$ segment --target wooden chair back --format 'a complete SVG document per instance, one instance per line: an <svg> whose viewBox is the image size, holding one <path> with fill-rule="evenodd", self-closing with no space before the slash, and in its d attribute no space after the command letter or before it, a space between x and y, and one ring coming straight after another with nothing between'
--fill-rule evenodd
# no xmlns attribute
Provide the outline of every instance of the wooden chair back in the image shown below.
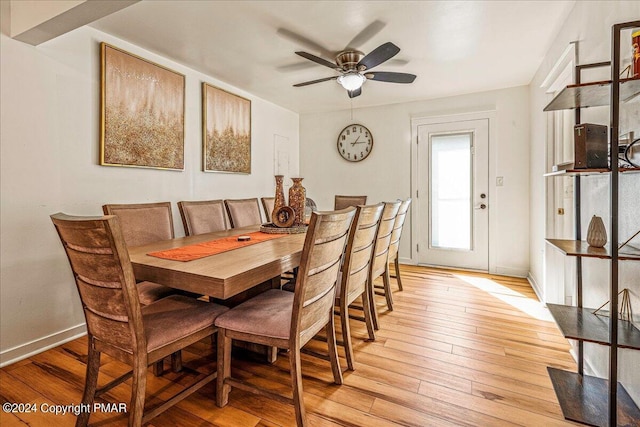
<svg viewBox="0 0 640 427"><path fill-rule="evenodd" d="M372 260L372 254L384 206L383 202L376 205L362 206L358 206L347 242L341 273L340 299L345 301L344 308L350 304L367 289L368 277L370 264Z"/></svg>
<svg viewBox="0 0 640 427"><path fill-rule="evenodd" d="M262 222L259 203L257 198L251 198L249 199L237 199L225 200L224 202L230 222L232 228L239 228L263 223Z"/></svg>
<svg viewBox="0 0 640 427"><path fill-rule="evenodd" d="M372 281L379 276L384 273L387 267L389 248L397 214L401 204L400 200L395 202L388 202L384 203L384 208L380 224L376 238L374 249L373 259L370 268L370 277Z"/></svg>
<svg viewBox="0 0 640 427"><path fill-rule="evenodd" d="M293 341L290 348L298 349L306 343L332 319L335 299L335 289L342 258L351 224L356 211L354 207L341 211L317 213L312 214L304 245L295 288L290 338Z"/></svg>
<svg viewBox="0 0 640 427"><path fill-rule="evenodd" d="M207 201L179 201L178 205L182 220L186 236L195 235L225 230L228 228L227 223L224 204L223 200L209 200Z"/></svg>
<svg viewBox="0 0 640 427"><path fill-rule="evenodd" d="M367 200L367 196L354 196L336 195L334 203L334 209L339 210L344 209L348 207L354 207L360 205L365 205Z"/></svg>
<svg viewBox="0 0 640 427"><path fill-rule="evenodd" d="M87 330L90 342L98 341L106 345L115 347L132 354L137 350L146 351L146 342L142 320L141 307L139 302L135 279L124 238L119 225L119 218L115 216L99 217L88 219L84 217L75 217L59 213L51 216L53 222L63 245L71 266L83 307L87 325Z"/></svg>
<svg viewBox="0 0 640 427"><path fill-rule="evenodd" d="M398 253L400 240L401 238L403 227L409 207L411 203L411 198L407 198L406 200L402 201L397 214L391 236L389 250L389 261L394 260Z"/></svg>
<svg viewBox="0 0 640 427"><path fill-rule="evenodd" d="M161 202L157 203L133 204L107 204L103 205L103 211L105 215L117 215L125 242L128 247L139 246L158 241L172 239L174 238L174 231L171 207L170 202Z"/></svg>
<svg viewBox="0 0 640 427"><path fill-rule="evenodd" d="M262 197L261 200L263 207L265 215L266 222L270 222L272 221L271 216L274 209L275 203L275 197Z"/></svg>

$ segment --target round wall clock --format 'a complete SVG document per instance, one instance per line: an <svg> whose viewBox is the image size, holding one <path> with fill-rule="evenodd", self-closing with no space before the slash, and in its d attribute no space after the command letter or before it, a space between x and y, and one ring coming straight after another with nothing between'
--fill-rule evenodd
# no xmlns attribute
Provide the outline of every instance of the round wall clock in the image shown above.
<svg viewBox="0 0 640 427"><path fill-rule="evenodd" d="M337 149L340 155L345 159L352 162L355 162L363 160L370 154L373 146L373 138L371 133L365 126L358 124L351 124L343 129L338 136L337 143Z"/></svg>

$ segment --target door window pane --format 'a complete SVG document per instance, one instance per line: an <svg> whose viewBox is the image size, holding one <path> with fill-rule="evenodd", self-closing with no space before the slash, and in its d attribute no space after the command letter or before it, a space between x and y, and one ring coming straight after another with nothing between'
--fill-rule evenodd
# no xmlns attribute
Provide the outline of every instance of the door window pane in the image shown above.
<svg viewBox="0 0 640 427"><path fill-rule="evenodd" d="M430 136L430 247L450 249L472 250L472 174L472 132L456 134L434 135Z"/></svg>

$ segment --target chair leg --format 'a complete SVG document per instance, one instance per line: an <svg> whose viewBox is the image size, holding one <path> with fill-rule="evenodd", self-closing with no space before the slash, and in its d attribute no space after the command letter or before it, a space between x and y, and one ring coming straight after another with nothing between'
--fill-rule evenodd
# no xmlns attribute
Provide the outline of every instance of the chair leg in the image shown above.
<svg viewBox="0 0 640 427"><path fill-rule="evenodd" d="M176 373L181 371L182 369L182 359L181 355L182 355L181 351L178 351L172 354L171 355L171 366L172 372Z"/></svg>
<svg viewBox="0 0 640 427"><path fill-rule="evenodd" d="M382 274L384 287L384 291L388 309L389 311L393 311L393 297L390 285L389 268L387 263L386 266L384 273Z"/></svg>
<svg viewBox="0 0 640 427"><path fill-rule="evenodd" d="M163 359L159 359L153 366L153 372L154 376L158 377L162 376L164 369Z"/></svg>
<svg viewBox="0 0 640 427"><path fill-rule="evenodd" d="M399 264L398 257L397 254L394 260L395 273L399 291L403 291L403 287L401 278Z"/></svg>
<svg viewBox="0 0 640 427"><path fill-rule="evenodd" d="M341 298L340 303L340 317L341 323L343 344L345 351L347 366L349 370L355 371L353 350L350 329L348 307L345 300Z"/></svg>
<svg viewBox="0 0 640 427"><path fill-rule="evenodd" d="M147 364L142 360L136 358L133 363L132 384L131 400L128 427L141 427L144 409L146 386Z"/></svg>
<svg viewBox="0 0 640 427"><path fill-rule="evenodd" d="M222 407L226 406L228 402L228 398L231 387L229 384L225 384L225 380L231 376L231 368L230 370L231 358L232 340L226 336L224 329L219 329L217 336L217 371L216 404L218 407Z"/></svg>
<svg viewBox="0 0 640 427"><path fill-rule="evenodd" d="M372 323L375 330L379 330L379 325L377 309L375 299L374 282L374 278L371 278L369 285L367 289L369 299L369 303L371 314Z"/></svg>
<svg viewBox="0 0 640 427"><path fill-rule="evenodd" d="M326 332L328 347L329 358L331 363L332 372L334 377L334 383L339 385L343 384L342 372L340 367L337 346L335 331L335 317L332 312L331 312L328 324L326 326Z"/></svg>
<svg viewBox="0 0 640 427"><path fill-rule="evenodd" d="M373 322L373 316L371 310L371 305L369 295L369 293L365 290L362 295L362 300L363 314L368 334L370 340L375 341L376 337L375 334L375 330Z"/></svg>
<svg viewBox="0 0 640 427"><path fill-rule="evenodd" d="M300 349L299 347L291 350L289 356L290 366L290 370L293 392L293 400L296 418L296 423L298 427L307 426L303 395L301 367Z"/></svg>
<svg viewBox="0 0 640 427"><path fill-rule="evenodd" d="M95 394L97 387L97 381L100 363L100 359L101 353L95 350L91 342L91 338L89 338L89 343L87 364L86 371L85 387L82 400L83 407L92 407L94 402ZM83 411L78 414L76 421L76 427L82 427L87 426L90 415L90 411Z"/></svg>

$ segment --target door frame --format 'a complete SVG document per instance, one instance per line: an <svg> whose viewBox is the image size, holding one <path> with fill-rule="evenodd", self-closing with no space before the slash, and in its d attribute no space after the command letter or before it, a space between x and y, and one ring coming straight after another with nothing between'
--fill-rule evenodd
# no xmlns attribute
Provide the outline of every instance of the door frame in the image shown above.
<svg viewBox="0 0 640 427"><path fill-rule="evenodd" d="M488 182L488 198L491 202L492 207L489 211L488 230L488 272L496 275L496 239L492 231L496 229L497 221L496 213L499 206L498 194L495 190L496 174L495 148L497 143L496 136L496 120L497 114L496 110L484 110L473 112L445 115L423 116L416 116L411 118L411 194L416 200L420 197L428 197L428 195L418 195L418 127L424 125L430 125L463 121L484 119L488 121ZM411 251L410 255L412 264L418 265L418 250L417 246L419 241L418 230L418 203L411 203Z"/></svg>

